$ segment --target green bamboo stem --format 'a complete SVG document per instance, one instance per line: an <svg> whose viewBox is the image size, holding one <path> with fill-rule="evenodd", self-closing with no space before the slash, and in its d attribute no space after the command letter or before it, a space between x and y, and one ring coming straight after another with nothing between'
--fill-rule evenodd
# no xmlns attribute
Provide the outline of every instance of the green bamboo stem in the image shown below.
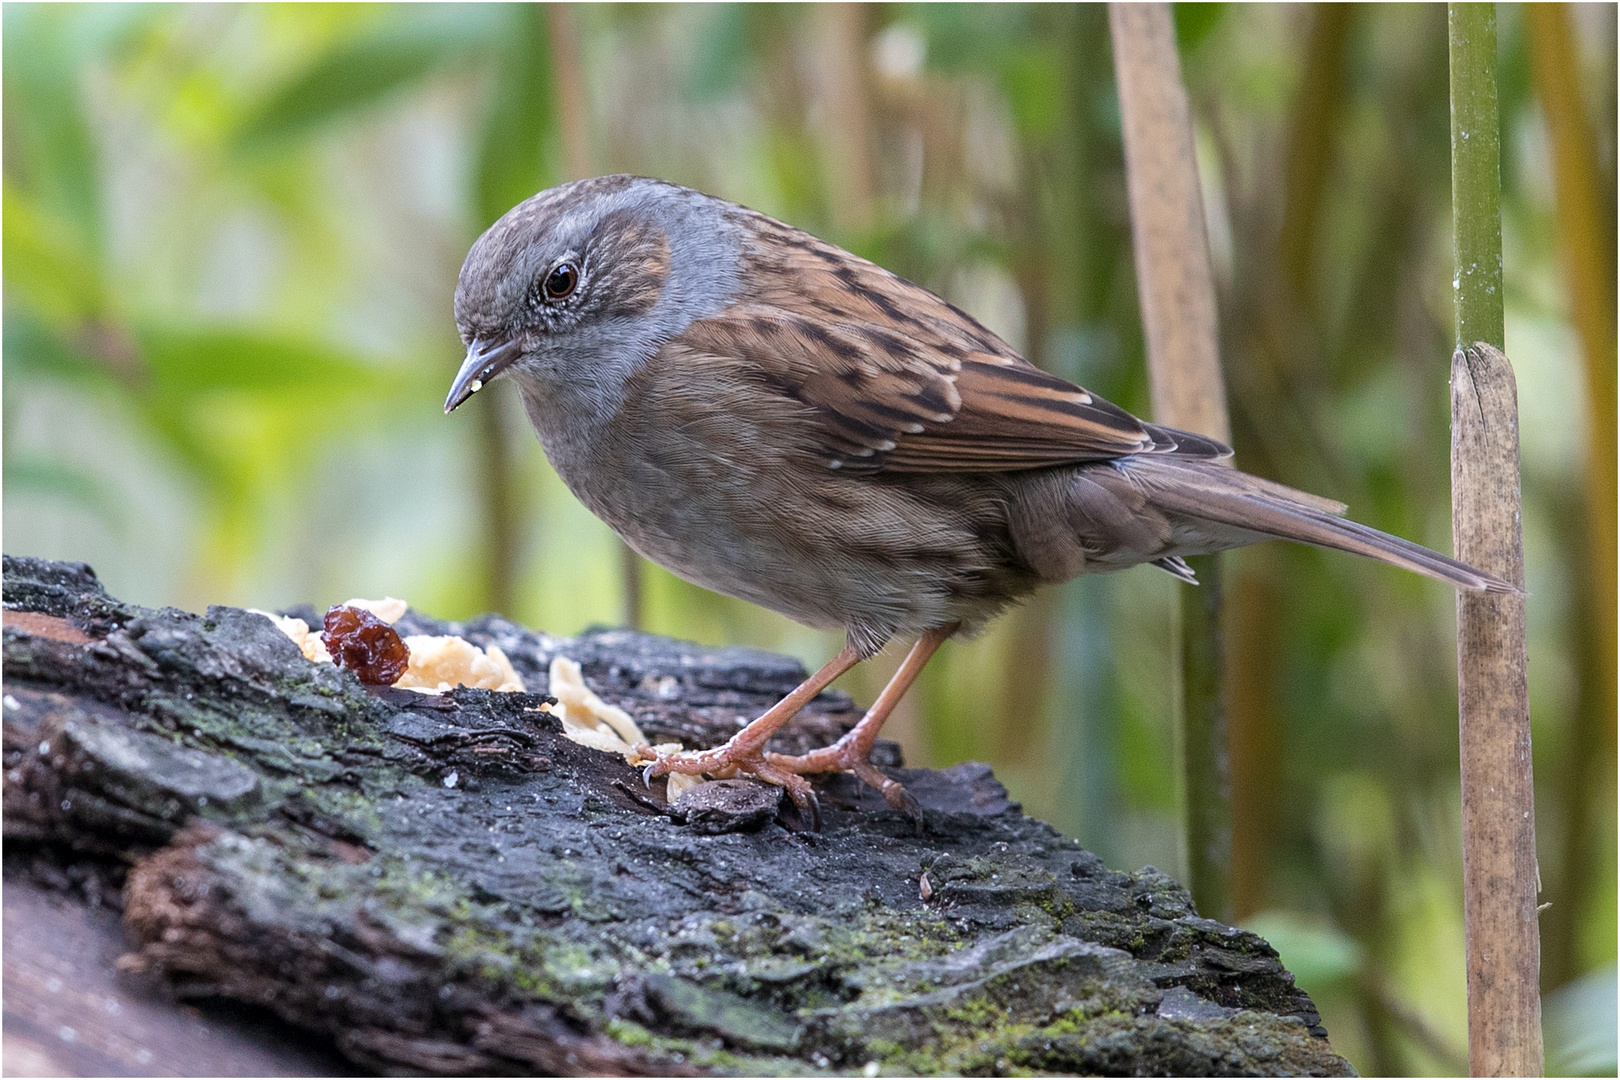
<svg viewBox="0 0 1620 1080"><path fill-rule="evenodd" d="M1449 8L1451 95L1452 181L1455 274L1453 283L1456 323L1455 347L1462 348L1475 341L1483 341L1505 350L1502 293L1502 254L1500 212L1500 136L1496 74L1496 16L1494 3L1452 3Z"/></svg>
<svg viewBox="0 0 1620 1080"><path fill-rule="evenodd" d="M1528 707L1525 596L1459 592L1457 600L1460 769L1470 1074L1478 1076L1540 1076L1543 1068L1539 991L1538 872L1535 847L1533 778ZM1457 557L1522 588L1524 578L1520 515L1518 423L1514 374L1504 353L1495 8L1489 4L1453 4L1449 6L1456 328L1458 348L1451 363L1453 542Z"/></svg>

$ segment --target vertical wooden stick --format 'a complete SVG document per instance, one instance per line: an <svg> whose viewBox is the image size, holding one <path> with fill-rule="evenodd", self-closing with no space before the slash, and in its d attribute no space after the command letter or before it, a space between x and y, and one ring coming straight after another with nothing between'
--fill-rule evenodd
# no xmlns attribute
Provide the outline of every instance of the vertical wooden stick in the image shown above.
<svg viewBox="0 0 1620 1080"><path fill-rule="evenodd" d="M1182 80L1169 6L1161 3L1122 3L1110 5L1110 21L1119 90L1137 276L1145 330L1155 420L1227 441L1231 438L1219 358L1215 294L1194 145L1190 106Z"/></svg>
<svg viewBox="0 0 1620 1080"><path fill-rule="evenodd" d="M570 180L588 178L592 173L592 158L588 108L580 42L576 22L577 13L573 4L555 3L545 7L550 38L558 123L563 148L564 166Z"/></svg>
<svg viewBox="0 0 1620 1080"><path fill-rule="evenodd" d="M1170 9L1163 3L1111 4L1110 21L1121 107L1138 286L1143 314L1155 420L1229 442L1229 424L1219 362L1215 296L1187 95L1182 80ZM1229 910L1230 806L1224 709L1221 690L1220 569L1217 555L1190 559L1202 584L1197 590L1184 590L1181 598L1182 736L1189 884L1201 912L1219 918Z"/></svg>
<svg viewBox="0 0 1620 1080"><path fill-rule="evenodd" d="M872 103L867 46L871 8L859 3L820 3L812 6L809 25L813 35L817 95L821 100L827 151L824 173L833 220L839 229L863 229L871 226L876 205L872 151Z"/></svg>
<svg viewBox="0 0 1620 1080"><path fill-rule="evenodd" d="M1457 597L1460 747L1470 1074L1477 1076L1540 1076L1543 1066L1539 987L1538 869L1535 849L1534 800L1528 703L1525 596L1461 591ZM1486 342L1456 351L1452 364L1452 468L1454 548L1460 560L1523 587L1516 394L1513 372L1505 355Z"/></svg>
<svg viewBox="0 0 1620 1080"><path fill-rule="evenodd" d="M1470 1073L1481 1076L1540 1076L1543 1068L1539 988L1539 939L1531 739L1528 710L1525 596L1458 592L1459 723ZM1452 469L1454 549L1458 558L1518 586L1523 586L1516 391L1511 367L1502 351L1503 331L1498 108L1495 69L1497 47L1494 4L1453 3L1449 8L1456 322L1459 345L1452 362Z"/></svg>

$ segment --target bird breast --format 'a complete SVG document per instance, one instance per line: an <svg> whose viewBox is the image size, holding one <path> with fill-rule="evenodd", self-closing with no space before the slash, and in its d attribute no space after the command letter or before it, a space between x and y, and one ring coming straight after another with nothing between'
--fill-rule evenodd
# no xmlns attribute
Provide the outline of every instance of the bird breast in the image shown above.
<svg viewBox="0 0 1620 1080"><path fill-rule="evenodd" d="M813 447L812 421L751 381L742 367L709 361L699 377L677 359L662 357L632 376L617 415L594 429L557 415L558 403L525 399L548 456L574 494L643 556L699 586L765 606L809 626L843 628L878 645L891 636L915 633L955 621L974 626L1038 583L1011 540L1007 488L993 475L888 478L839 476Z"/></svg>

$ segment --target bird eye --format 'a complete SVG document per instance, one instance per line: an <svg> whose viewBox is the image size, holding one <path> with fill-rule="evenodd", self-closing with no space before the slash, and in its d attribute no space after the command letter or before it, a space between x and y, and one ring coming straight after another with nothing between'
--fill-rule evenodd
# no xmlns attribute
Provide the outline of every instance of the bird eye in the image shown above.
<svg viewBox="0 0 1620 1080"><path fill-rule="evenodd" d="M565 261L558 264L551 270L545 279L543 287L547 298L553 300L562 300L574 291L578 283L578 271L574 264Z"/></svg>

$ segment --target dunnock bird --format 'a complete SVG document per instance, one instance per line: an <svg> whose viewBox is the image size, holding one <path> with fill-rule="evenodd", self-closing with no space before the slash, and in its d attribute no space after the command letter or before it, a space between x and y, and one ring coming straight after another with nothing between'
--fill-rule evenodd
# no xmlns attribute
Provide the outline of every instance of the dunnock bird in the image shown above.
<svg viewBox="0 0 1620 1080"><path fill-rule="evenodd" d="M642 555L695 584L768 607L806 625L844 629L846 646L793 692L719 748L659 756L647 773L748 774L785 787L802 807L813 797L801 774L850 769L900 807L908 796L867 761L879 728L944 639L973 631L1038 586L1149 562L1191 582L1183 557L1279 538L1362 554L1468 589L1510 591L1512 587L1447 557L1340 517L1342 505L1240 472L1223 463L1232 451L1210 438L1154 425L1028 362L975 319L930 292L838 247L743 207L655 179L613 175L556 186L519 204L481 235L464 261L455 296L455 320L469 351L445 402L447 413L500 374L513 378L545 452L571 490ZM919 638L865 717L833 745L796 758L764 751L771 735L829 683L896 637Z"/></svg>

